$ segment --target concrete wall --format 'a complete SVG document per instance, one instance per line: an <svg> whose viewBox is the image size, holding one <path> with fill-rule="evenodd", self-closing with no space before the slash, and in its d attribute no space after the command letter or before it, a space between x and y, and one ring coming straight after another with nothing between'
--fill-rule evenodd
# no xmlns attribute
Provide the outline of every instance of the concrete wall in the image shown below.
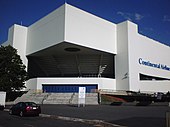
<svg viewBox="0 0 170 127"><path fill-rule="evenodd" d="M142 92L167 92L170 88L170 81L166 80L161 80L163 81L157 80L140 80L139 75L140 73L146 75L164 78L170 79L170 70L167 70L159 68L152 67L140 64L139 61L140 58L145 61L150 61L151 63L162 64L168 66L166 67L170 67L170 62L169 57L170 51L170 47L164 45L156 41L142 35L138 33L138 26L130 21L126 21L121 23L117 25L117 54L115 58L116 59L116 63L115 67L116 71L116 89L119 90L144 91Z"/></svg>
<svg viewBox="0 0 170 127"><path fill-rule="evenodd" d="M32 25L28 27L28 32L27 49L26 54L29 55L36 52L41 50L55 45L59 43L64 41L83 46L103 51L116 54L117 52L116 39L117 41L116 30L116 25L112 23L98 17L79 9L67 4L65 4L48 15L38 21Z"/></svg>
<svg viewBox="0 0 170 127"><path fill-rule="evenodd" d="M128 25L128 41L129 47L129 72L130 86L130 90L136 91L141 90L139 91L144 91L163 92L168 92L166 91L170 90L170 80L169 81L167 80L160 81L156 80L149 81L139 80L139 73L141 73L147 75L158 77L170 79L170 70L165 70L160 68L152 67L140 64L139 61L140 58L145 61L150 61L151 63L167 65L169 68L170 66L170 61L169 57L170 53L170 47L164 45L154 40L150 39L149 38L139 34L138 32L137 25L129 22Z"/></svg>
<svg viewBox="0 0 170 127"><path fill-rule="evenodd" d="M65 41L91 48L107 52L115 54L117 53L117 49L116 42L117 38L116 33L116 25L113 23L107 21L91 14L79 9L67 4L66 5L65 24Z"/></svg>
<svg viewBox="0 0 170 127"><path fill-rule="evenodd" d="M127 31L128 33L128 26L127 28L128 21L124 22L123 22L119 24L117 24L117 53L115 57L115 69L116 85L116 89L119 90L129 90L129 61L128 56L129 58L128 53L128 36Z"/></svg>
<svg viewBox="0 0 170 127"><path fill-rule="evenodd" d="M37 89L37 78L32 78L34 79L29 79L26 83L26 90L33 89ZM42 90L42 89L41 88L41 90Z"/></svg>
<svg viewBox="0 0 170 127"><path fill-rule="evenodd" d="M98 89L108 89L115 90L116 86L116 82L115 79L99 78L34 78L36 79L32 79L28 80L26 84L28 90L29 89L38 89L42 90L42 84L54 84L54 85L58 84L62 85L61 84L65 85L63 84L71 84L69 85L74 84L74 85L79 84L83 84L87 85L94 84L98 84Z"/></svg>
<svg viewBox="0 0 170 127"><path fill-rule="evenodd" d="M22 26L15 24L9 29L8 38L8 39L4 44L3 42L3 46L11 45L12 46L16 49L17 49L17 51L21 58L23 62L23 64L27 66L27 61L28 63L26 56L26 52L27 36L27 27Z"/></svg>
<svg viewBox="0 0 170 127"><path fill-rule="evenodd" d="M44 49L55 45L59 43L64 41L64 34L65 16L65 5L62 6L48 15L41 19L35 23L33 25L29 26L28 30L28 34L27 49L26 54L29 55L36 52Z"/></svg>

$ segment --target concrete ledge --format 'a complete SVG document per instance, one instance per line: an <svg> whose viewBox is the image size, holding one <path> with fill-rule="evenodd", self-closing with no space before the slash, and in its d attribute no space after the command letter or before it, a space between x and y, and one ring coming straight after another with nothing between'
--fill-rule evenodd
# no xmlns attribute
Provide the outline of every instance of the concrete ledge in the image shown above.
<svg viewBox="0 0 170 127"><path fill-rule="evenodd" d="M127 126L116 125L118 124L113 124L106 122L102 120L91 120L85 119L75 118L69 117L59 116L44 114L40 114L40 117L53 118L53 119L64 120L68 121L81 122L94 125L94 126L109 127L125 127Z"/></svg>

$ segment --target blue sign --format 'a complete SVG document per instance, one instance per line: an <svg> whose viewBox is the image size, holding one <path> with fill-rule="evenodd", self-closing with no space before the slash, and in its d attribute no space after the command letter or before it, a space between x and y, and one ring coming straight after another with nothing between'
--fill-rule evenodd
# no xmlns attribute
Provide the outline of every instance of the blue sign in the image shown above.
<svg viewBox="0 0 170 127"><path fill-rule="evenodd" d="M139 64L152 67L164 70L170 71L170 67L166 65L158 63L154 63L146 60L144 60L141 58L140 57L138 61L139 63Z"/></svg>

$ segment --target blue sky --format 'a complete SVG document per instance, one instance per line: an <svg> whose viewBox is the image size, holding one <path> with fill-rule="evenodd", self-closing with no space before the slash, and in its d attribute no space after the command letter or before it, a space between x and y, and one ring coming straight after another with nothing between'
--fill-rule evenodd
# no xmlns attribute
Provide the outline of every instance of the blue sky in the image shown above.
<svg viewBox="0 0 170 127"><path fill-rule="evenodd" d="M153 39L170 46L170 0L67 0L67 3L77 7L93 14L100 17L110 21L116 24L126 20L129 20L137 24L139 28L139 33L140 33ZM25 26L29 26L52 11L56 9L60 6L66 2L63 0L0 0L0 43L7 41L8 29L14 24L21 24Z"/></svg>

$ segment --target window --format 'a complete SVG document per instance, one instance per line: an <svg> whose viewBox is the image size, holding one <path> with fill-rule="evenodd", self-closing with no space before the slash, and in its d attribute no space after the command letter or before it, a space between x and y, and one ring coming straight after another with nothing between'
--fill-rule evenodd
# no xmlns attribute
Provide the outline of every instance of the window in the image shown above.
<svg viewBox="0 0 170 127"><path fill-rule="evenodd" d="M151 81L160 80L170 80L170 79L167 78L157 77L149 75L147 75L139 73L140 80L153 80Z"/></svg>

